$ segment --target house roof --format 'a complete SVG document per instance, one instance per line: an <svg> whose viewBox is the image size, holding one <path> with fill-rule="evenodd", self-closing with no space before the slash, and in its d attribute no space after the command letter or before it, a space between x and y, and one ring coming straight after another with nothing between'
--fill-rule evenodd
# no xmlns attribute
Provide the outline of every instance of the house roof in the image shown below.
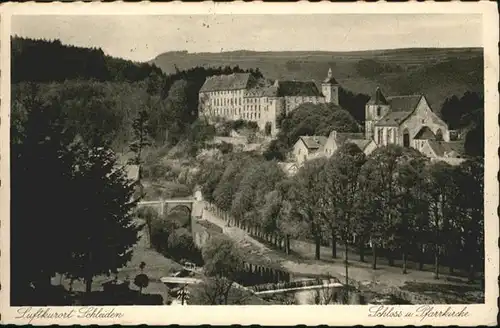
<svg viewBox="0 0 500 328"><path fill-rule="evenodd" d="M464 154L464 146L462 141L450 142L438 141L432 140L428 140L429 145L438 157L445 157L446 154L453 154L453 156L448 156L451 157L455 157L460 156Z"/></svg>
<svg viewBox="0 0 500 328"><path fill-rule="evenodd" d="M229 90L246 89L249 83L250 77L251 77L250 73L235 73L228 75L220 75L208 77L199 92L221 91L225 90Z"/></svg>
<svg viewBox="0 0 500 328"><path fill-rule="evenodd" d="M374 93L371 97L369 101L368 100L368 105L389 105L389 104L387 100L383 94L379 87L377 87Z"/></svg>
<svg viewBox="0 0 500 328"><path fill-rule="evenodd" d="M316 150L325 145L326 141L327 141L327 137L323 136L299 136L300 140L302 140L306 147L307 148L311 150Z"/></svg>
<svg viewBox="0 0 500 328"><path fill-rule="evenodd" d="M391 107L391 112L413 112L416 107L420 101L422 97L422 95L408 95L404 96L397 96L387 97L387 101L388 101Z"/></svg>
<svg viewBox="0 0 500 328"><path fill-rule="evenodd" d="M278 81L277 94L278 97L293 96L304 96L308 97L315 96L317 97L322 95L318 89L315 83L311 81Z"/></svg>
<svg viewBox="0 0 500 328"><path fill-rule="evenodd" d="M425 126L415 135L414 139L425 139L436 140L436 136L429 127Z"/></svg>
<svg viewBox="0 0 500 328"><path fill-rule="evenodd" d="M373 141L370 139L348 139L347 138L346 143L351 143L356 144L362 151Z"/></svg>
<svg viewBox="0 0 500 328"><path fill-rule="evenodd" d="M359 133L341 132L337 132L336 135L336 140L340 143L344 143L348 140L360 140L364 139L364 135L363 133Z"/></svg>

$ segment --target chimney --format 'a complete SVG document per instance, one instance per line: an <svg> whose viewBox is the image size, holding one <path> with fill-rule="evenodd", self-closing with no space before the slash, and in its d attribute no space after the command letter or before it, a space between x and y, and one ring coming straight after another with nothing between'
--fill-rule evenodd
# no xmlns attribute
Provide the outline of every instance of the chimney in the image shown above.
<svg viewBox="0 0 500 328"><path fill-rule="evenodd" d="M276 87L278 87L279 83L279 81L277 80L275 80L274 85Z"/></svg>

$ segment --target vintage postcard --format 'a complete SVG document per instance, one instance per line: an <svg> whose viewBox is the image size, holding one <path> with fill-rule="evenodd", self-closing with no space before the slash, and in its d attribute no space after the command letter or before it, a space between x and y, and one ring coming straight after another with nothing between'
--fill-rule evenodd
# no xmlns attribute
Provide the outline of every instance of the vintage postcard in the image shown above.
<svg viewBox="0 0 500 328"><path fill-rule="evenodd" d="M290 4L242 3L149 3L9 4L1 6L1 207L1 323L21 325L121 324L400 325L496 325L499 269L498 172L498 15L494 2L340 4L301 2Z"/></svg>

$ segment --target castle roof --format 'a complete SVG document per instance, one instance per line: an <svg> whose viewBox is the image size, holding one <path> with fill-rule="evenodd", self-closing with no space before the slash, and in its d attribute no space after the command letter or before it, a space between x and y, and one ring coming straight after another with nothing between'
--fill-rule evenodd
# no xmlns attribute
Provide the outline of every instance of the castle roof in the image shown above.
<svg viewBox="0 0 500 328"><path fill-rule="evenodd" d="M329 68L327 78L324 80L323 81L324 84L328 84L337 85L339 84L335 79L333 76L331 68Z"/></svg>
<svg viewBox="0 0 500 328"><path fill-rule="evenodd" d="M251 77L250 73L235 73L228 75L220 75L208 77L199 92L223 91L227 90L231 90L246 89L249 83Z"/></svg>
<svg viewBox="0 0 500 328"><path fill-rule="evenodd" d="M315 83L311 81L278 81L277 92L278 97L294 96L317 97L322 96Z"/></svg>
<svg viewBox="0 0 500 328"><path fill-rule="evenodd" d="M368 105L389 105L389 104L379 87L377 87L376 90L368 102Z"/></svg>

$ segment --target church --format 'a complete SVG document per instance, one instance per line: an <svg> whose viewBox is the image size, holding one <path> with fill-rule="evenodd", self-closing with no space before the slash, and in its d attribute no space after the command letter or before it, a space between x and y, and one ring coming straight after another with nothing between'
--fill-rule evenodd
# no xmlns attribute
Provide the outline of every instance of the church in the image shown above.
<svg viewBox="0 0 500 328"><path fill-rule="evenodd" d="M463 145L461 141L450 141L450 132L446 123L433 111L424 95L411 95L386 97L378 87L365 107L365 138L374 140L376 146L384 146L390 144L396 144L405 147L413 147L432 159L437 160L443 160L454 164L461 162L460 156L463 152Z"/></svg>
<svg viewBox="0 0 500 328"><path fill-rule="evenodd" d="M354 134L344 134L332 131L328 137L320 136L300 136L295 144L291 154L298 167L310 159L324 156L329 157L333 155L334 151L344 143L349 142L358 145L367 156L378 147L394 144L402 146L415 148L432 160L440 160L455 165L463 161L463 141L450 141L450 132L446 123L433 111L424 95L385 96L378 86L365 106L365 130L364 135ZM331 69L321 91L325 96L330 95L328 90L332 85L339 86L336 82L332 83ZM338 94L334 97L338 99Z"/></svg>

